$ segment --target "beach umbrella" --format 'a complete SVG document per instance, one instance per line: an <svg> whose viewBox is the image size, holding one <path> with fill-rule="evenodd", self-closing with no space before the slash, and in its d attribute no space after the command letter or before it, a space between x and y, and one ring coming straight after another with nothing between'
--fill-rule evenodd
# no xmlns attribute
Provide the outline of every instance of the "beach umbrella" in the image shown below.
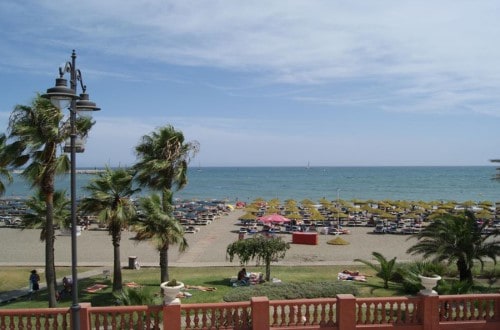
<svg viewBox="0 0 500 330"><path fill-rule="evenodd" d="M244 208L245 211L249 213L258 213L259 211L259 209L255 207L251 206L248 206Z"/></svg>
<svg viewBox="0 0 500 330"><path fill-rule="evenodd" d="M299 212L299 208L296 206L292 206L288 207L288 205L285 210L286 214L293 213L297 213Z"/></svg>
<svg viewBox="0 0 500 330"><path fill-rule="evenodd" d="M305 207L306 207L314 205L314 202L312 200L305 198L307 199L303 199L301 202L302 206Z"/></svg>
<svg viewBox="0 0 500 330"><path fill-rule="evenodd" d="M291 220L279 214L268 214L270 215L265 215L261 217L257 218L258 221L266 224L269 223L278 223L282 224L283 223L287 223Z"/></svg>
<svg viewBox="0 0 500 330"><path fill-rule="evenodd" d="M332 202L327 200L327 199L323 197L323 198L319 200L319 203L325 208L330 208L328 207L332 206Z"/></svg>
<svg viewBox="0 0 500 330"><path fill-rule="evenodd" d="M280 200L276 198L274 198L272 199L268 202L268 205L271 207L278 207L280 204Z"/></svg>
<svg viewBox="0 0 500 330"><path fill-rule="evenodd" d="M315 221L321 221L326 220L324 216L317 210L314 209L314 210L311 214L310 220Z"/></svg>
<svg viewBox="0 0 500 330"><path fill-rule="evenodd" d="M489 211L484 209L475 214L476 218L481 219L490 219L494 218L494 215Z"/></svg>
<svg viewBox="0 0 500 330"><path fill-rule="evenodd" d="M298 220L303 218L303 216L297 212L293 212L287 215L288 220L289 219L294 220Z"/></svg>
<svg viewBox="0 0 500 330"><path fill-rule="evenodd" d="M252 221L256 220L256 218L255 214L248 212L247 213L239 217L240 220L247 221Z"/></svg>
<svg viewBox="0 0 500 330"><path fill-rule="evenodd" d="M236 208L241 209L239 208L244 208L246 205L246 203L242 201L237 201L236 204Z"/></svg>
<svg viewBox="0 0 500 330"><path fill-rule="evenodd" d="M275 206L272 206L268 208L265 212L266 215L276 214L280 212L279 211Z"/></svg>
<svg viewBox="0 0 500 330"><path fill-rule="evenodd" d="M493 202L489 201L481 201L479 204L484 207L492 207L494 205Z"/></svg>

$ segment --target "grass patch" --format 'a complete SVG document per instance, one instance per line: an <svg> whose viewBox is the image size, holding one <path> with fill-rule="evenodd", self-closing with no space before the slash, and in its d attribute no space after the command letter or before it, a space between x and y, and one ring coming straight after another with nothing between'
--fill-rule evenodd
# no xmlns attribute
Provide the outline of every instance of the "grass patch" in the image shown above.
<svg viewBox="0 0 500 330"><path fill-rule="evenodd" d="M265 296L272 300L321 298L334 297L338 294L348 294L358 295L358 288L354 283L337 281L335 282L329 281L327 282L299 282L281 283L277 284L273 283L266 283L259 285L243 287L239 287L225 295L222 299L227 302L246 301L250 300L251 297L260 296Z"/></svg>
<svg viewBox="0 0 500 330"><path fill-rule="evenodd" d="M308 292L316 292L315 296L335 296L344 284L348 288L357 290L350 292L362 297L406 296L401 284L390 282L389 289L383 289L383 282L375 274L373 270L363 265L357 266L272 266L271 277L280 279L285 286L274 285L270 284L247 287L233 287L230 282L231 276L235 276L239 270L240 266L228 267L205 267L195 268L173 267L169 268L169 274L171 279L175 278L187 285L213 287L215 291L188 290L192 297L182 299L182 303L206 303L221 302L225 300L242 299L232 297L247 295L244 300L248 300L248 294L252 296L265 295L272 299L280 299L284 296L288 298L297 297L301 291ZM79 302L89 302L94 306L107 306L116 304L116 298L112 292L112 279L104 279L102 275L79 280ZM122 269L123 283L132 282L140 284L143 290L156 294L155 301L161 301L160 292L160 269L156 267L143 267L139 270ZM27 286L29 271L34 267L2 267L0 271L0 278L9 283L8 287L4 285L2 291L23 288ZM35 300L29 301L22 299L1 305L2 308L28 308L47 307L47 293L41 290ZM337 281L337 274L347 268L369 275L366 283L354 282L343 282ZM84 289L96 284L104 284L108 287L95 293L86 293ZM70 267L57 268L57 278L70 274ZM476 293L482 288L499 289L498 285L489 285L485 283L479 283ZM70 307L72 298L68 297L58 303L59 307ZM247 266L247 270L254 272L264 272L265 268ZM490 266L488 274L498 274L498 267ZM79 272L84 272L90 268L79 268ZM306 283L310 283L311 287L300 287ZM253 290L247 294L246 289Z"/></svg>
<svg viewBox="0 0 500 330"><path fill-rule="evenodd" d="M41 278L41 282L45 282L45 267L0 267L0 292L1 292L19 289L26 287L28 287L29 283L28 278L29 280L30 270L36 269L39 274ZM71 276L71 267L56 267L56 271L57 277ZM83 272L89 270L89 268L79 267L77 272Z"/></svg>

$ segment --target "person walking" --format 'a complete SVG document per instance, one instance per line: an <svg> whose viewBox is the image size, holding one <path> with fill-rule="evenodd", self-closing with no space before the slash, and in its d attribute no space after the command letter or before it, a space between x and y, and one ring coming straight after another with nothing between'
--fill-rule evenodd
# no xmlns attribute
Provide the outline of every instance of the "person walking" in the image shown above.
<svg viewBox="0 0 500 330"><path fill-rule="evenodd" d="M40 278L36 270L32 270L30 274L29 280L29 284L30 292L29 300L33 300L33 296L35 296L39 289L39 284Z"/></svg>

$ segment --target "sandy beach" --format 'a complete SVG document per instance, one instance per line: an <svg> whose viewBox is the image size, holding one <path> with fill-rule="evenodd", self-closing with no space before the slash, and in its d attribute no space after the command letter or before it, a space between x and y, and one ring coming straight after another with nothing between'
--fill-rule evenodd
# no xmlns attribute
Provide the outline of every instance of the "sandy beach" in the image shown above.
<svg viewBox="0 0 500 330"><path fill-rule="evenodd" d="M351 234L341 236L351 244L340 246L325 243L335 237L331 235L319 235L319 245L291 244L291 249L287 251L285 259L277 263L281 265L320 265L359 264L352 261L356 258L372 260L371 252L376 251L381 253L388 258L397 257L398 262L419 258L405 254L406 250L416 242L405 235L372 234L373 228L369 227L350 227ZM239 266L238 261L229 262L226 258L226 247L232 242L238 239L239 217L243 214L243 210L235 210L226 215L222 216L206 226L200 226L200 231L194 234L186 234L189 246L187 251L180 254L177 246L171 246L169 253L169 266L189 267L210 266ZM0 254L0 266L44 266L45 244L39 240L40 231L28 229L24 230L2 227L0 231L0 240L2 247ZM78 266L111 266L113 259L111 239L107 231L92 228L78 237ZM138 242L133 239L134 233L126 231L122 234L121 251L121 262L124 267L128 265L129 256L135 256L141 266L158 266L158 253L149 242ZM55 244L56 266L69 266L71 262L71 245L70 236L57 235ZM292 234L280 234L288 242L292 242Z"/></svg>

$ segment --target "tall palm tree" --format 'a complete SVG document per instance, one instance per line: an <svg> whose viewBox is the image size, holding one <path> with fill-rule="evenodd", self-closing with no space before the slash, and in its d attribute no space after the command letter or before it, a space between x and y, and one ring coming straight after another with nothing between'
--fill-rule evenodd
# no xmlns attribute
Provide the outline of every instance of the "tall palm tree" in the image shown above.
<svg viewBox="0 0 500 330"><path fill-rule="evenodd" d="M478 224L473 212L466 211L462 214L446 214L435 220L428 226L418 233L413 235L419 241L407 250L407 253L418 254L422 254L424 258L428 258L433 257L433 260L440 261L447 261L448 264L455 263L459 272L460 281L465 282L472 283L473 279L472 270L476 259L483 267L483 259L486 257L491 258L496 264L496 259L500 254L500 242L490 238L498 235L499 231L484 231L488 223Z"/></svg>
<svg viewBox="0 0 500 330"><path fill-rule="evenodd" d="M86 197L80 201L79 209L84 213L97 215L97 219L108 226L108 230L113 246L113 291L118 291L122 289L122 277L120 261L120 251L121 233L123 229L135 216L135 207L131 197L139 189L133 189L132 185L133 179L133 175L131 171L121 168L114 170L107 167L104 171L98 174L84 189L90 193L90 197Z"/></svg>
<svg viewBox="0 0 500 330"><path fill-rule="evenodd" d="M107 224L109 234L112 238L113 252L114 256L113 279L113 291L118 291L122 289L122 279L120 259L120 252L121 232L135 216L135 207L130 197L139 190L133 188L133 176L130 170L120 169L113 170L107 167L104 172L99 173L84 189L90 193L90 197L82 199L79 206L80 210L88 214L96 214L100 222Z"/></svg>
<svg viewBox="0 0 500 330"><path fill-rule="evenodd" d="M169 219L173 219L173 189L178 190L183 188L187 183L187 171L189 162L199 149L198 141L186 142L183 133L176 130L173 126L170 125L162 127L148 135L143 136L140 143L136 148L136 153L138 161L134 166L136 173L136 178L140 185L151 189L151 190L161 192L161 203L162 211L167 215ZM160 261L162 281L168 280L168 245L175 242L168 242L164 249L160 254L160 258L165 258L165 262ZM164 228L169 231L169 226Z"/></svg>
<svg viewBox="0 0 500 330"><path fill-rule="evenodd" d="M21 175L31 183L32 187L38 187L45 200L46 207L45 230L45 273L47 285L49 307L56 307L56 283L54 247L53 204L55 180L56 175L66 173L70 169L68 156L59 152L58 148L70 135L69 123L64 120L64 114L52 105L49 100L42 98L38 95L30 105L17 105L12 112L9 121L9 132L8 138L11 143L5 146L5 153L8 157L9 165L15 168L23 167ZM86 117L80 117L75 123L77 130L81 136L86 136L94 122Z"/></svg>
<svg viewBox="0 0 500 330"><path fill-rule="evenodd" d="M4 133L0 134L0 178L5 178L10 184L12 181L12 176L9 170L8 169L8 155L5 155L6 139L8 139L6 137ZM4 195L6 189L5 184L3 180L0 180L0 196Z"/></svg>
<svg viewBox="0 0 500 330"><path fill-rule="evenodd" d="M162 193L162 208L166 213L172 202L172 193L173 188L176 190L182 189L187 183L187 171L189 162L199 149L197 141L185 142L184 136L181 131L177 131L170 125L160 128L156 131L142 137L141 142L136 148L136 153L138 161L133 168L137 171L136 178L140 185Z"/></svg>
<svg viewBox="0 0 500 330"><path fill-rule="evenodd" d="M23 215L23 225L27 228L41 229L40 234L40 240L45 243L47 236L45 222L47 215L47 209L44 196L39 189L36 194L32 196L25 202L29 212ZM58 190L54 192L53 199L53 216L54 224L65 228L69 227L71 219L69 206L70 202L66 196L66 192L64 191ZM54 275L55 273L55 263L54 266Z"/></svg>
<svg viewBox="0 0 500 330"><path fill-rule="evenodd" d="M368 266L373 269L377 272L377 276L383 280L384 284L384 288L388 289L388 283L394 275L396 271L396 257L388 261L381 253L377 252L372 252L373 257L378 261L378 264L372 263L372 262L360 259L355 259L354 261L360 262Z"/></svg>
<svg viewBox="0 0 500 330"><path fill-rule="evenodd" d="M184 236L184 230L180 222L163 211L162 206L161 199L158 194L152 194L151 196L140 199L140 208L141 214L138 218L134 226L134 230L136 233L136 239L141 240L147 240L151 239L154 245L159 252L160 256L161 282L165 282L169 280L168 267L168 250L170 245L179 244L179 251L183 252L188 246L187 242Z"/></svg>

